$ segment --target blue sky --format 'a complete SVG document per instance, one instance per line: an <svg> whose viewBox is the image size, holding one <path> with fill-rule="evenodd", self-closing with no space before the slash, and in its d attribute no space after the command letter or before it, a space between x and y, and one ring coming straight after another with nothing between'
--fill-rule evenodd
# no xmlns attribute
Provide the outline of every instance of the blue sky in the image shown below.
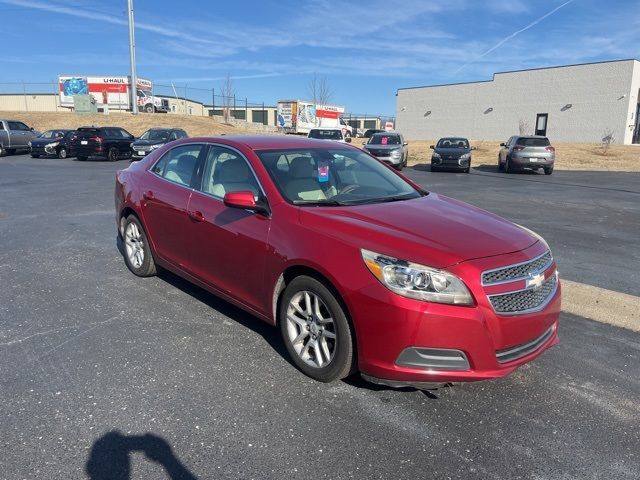
<svg viewBox="0 0 640 480"><path fill-rule="evenodd" d="M313 74L326 77L333 93L332 102L346 106L353 113L394 114L396 89L401 87L491 79L493 72L555 65L640 57L640 0L447 0L289 1L202 1L134 0L135 9L138 74L159 84L174 85L182 93L185 85L204 90L187 90L190 96L210 103L210 88L219 89L227 73L232 77L238 97L273 105L280 98L308 98L309 82ZM50 83L60 74L128 74L129 68L126 0L0 0L3 40L0 82L24 81Z"/></svg>

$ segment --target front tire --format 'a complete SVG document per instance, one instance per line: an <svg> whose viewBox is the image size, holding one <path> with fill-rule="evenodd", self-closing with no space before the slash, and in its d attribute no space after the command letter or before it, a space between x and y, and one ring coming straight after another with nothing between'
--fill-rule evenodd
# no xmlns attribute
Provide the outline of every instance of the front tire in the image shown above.
<svg viewBox="0 0 640 480"><path fill-rule="evenodd" d="M504 167L504 171L507 173L513 173L513 169L511 165L511 163L509 157L507 157L505 163Z"/></svg>
<svg viewBox="0 0 640 480"><path fill-rule="evenodd" d="M142 277L147 277L155 275L157 271L146 234L138 218L134 215L129 215L124 222L124 233L123 237L125 262L130 271L136 275Z"/></svg>
<svg viewBox="0 0 640 480"><path fill-rule="evenodd" d="M498 156L498 169L499 171L503 171L504 167L504 166L500 160L500 156Z"/></svg>
<svg viewBox="0 0 640 480"><path fill-rule="evenodd" d="M290 357L297 368L310 377L320 382L331 382L347 377L351 372L354 365L354 344L350 326L343 308L335 296L323 283L309 276L299 276L290 282L283 293L278 316L282 337Z"/></svg>
<svg viewBox="0 0 640 480"><path fill-rule="evenodd" d="M58 151L57 155L59 159L66 159L68 155L67 150L65 147L61 147Z"/></svg>
<svg viewBox="0 0 640 480"><path fill-rule="evenodd" d="M145 106L144 111L147 113L154 113L155 109L153 105L149 104Z"/></svg>

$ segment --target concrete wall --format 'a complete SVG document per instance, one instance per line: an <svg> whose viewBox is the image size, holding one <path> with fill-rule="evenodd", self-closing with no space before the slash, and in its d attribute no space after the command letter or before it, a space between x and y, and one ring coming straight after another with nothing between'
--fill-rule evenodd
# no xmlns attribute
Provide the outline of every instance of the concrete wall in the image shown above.
<svg viewBox="0 0 640 480"><path fill-rule="evenodd" d="M18 111L23 112L28 111L32 112L43 111L51 111L62 110L58 105L58 96L53 94L28 94L0 94L0 111Z"/></svg>
<svg viewBox="0 0 640 480"><path fill-rule="evenodd" d="M534 134L537 113L548 113L547 135L552 141L566 142L596 143L601 141L605 130L612 129L616 143L630 143L633 131L631 113L635 113L640 85L640 61L629 60L494 74L492 81L440 86L399 89L397 93L397 129L409 139L434 139L445 136L458 135L474 139L505 140L510 136L519 133L519 124L521 119L529 123L529 134Z"/></svg>

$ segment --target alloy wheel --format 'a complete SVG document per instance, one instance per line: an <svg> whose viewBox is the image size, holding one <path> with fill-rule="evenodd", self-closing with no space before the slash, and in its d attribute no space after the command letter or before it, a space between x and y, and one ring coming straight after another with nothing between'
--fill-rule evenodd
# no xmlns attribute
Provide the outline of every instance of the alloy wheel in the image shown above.
<svg viewBox="0 0 640 480"><path fill-rule="evenodd" d="M288 339L300 359L308 365L315 368L324 368L333 360L336 349L336 329L331 313L323 300L316 294L310 291L304 290L296 293L291 299L287 308L286 327Z"/></svg>
<svg viewBox="0 0 640 480"><path fill-rule="evenodd" d="M129 222L125 231L125 246L127 257L130 263L134 268L139 269L143 265L145 252L144 251L144 241L138 226L133 222Z"/></svg>

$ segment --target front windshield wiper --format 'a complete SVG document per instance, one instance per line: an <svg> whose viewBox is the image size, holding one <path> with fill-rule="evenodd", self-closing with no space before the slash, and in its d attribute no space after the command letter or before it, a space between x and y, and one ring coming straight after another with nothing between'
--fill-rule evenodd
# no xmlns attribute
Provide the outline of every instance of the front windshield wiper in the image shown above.
<svg viewBox="0 0 640 480"><path fill-rule="evenodd" d="M317 206L343 206L347 204L336 200L294 200L293 203L294 205Z"/></svg>
<svg viewBox="0 0 640 480"><path fill-rule="evenodd" d="M349 202L345 202L345 204L353 205L356 204L366 204L381 203L401 201L410 199L419 198L420 195L416 196L414 192L407 194L395 195L384 197L380 197L360 200L356 200Z"/></svg>

